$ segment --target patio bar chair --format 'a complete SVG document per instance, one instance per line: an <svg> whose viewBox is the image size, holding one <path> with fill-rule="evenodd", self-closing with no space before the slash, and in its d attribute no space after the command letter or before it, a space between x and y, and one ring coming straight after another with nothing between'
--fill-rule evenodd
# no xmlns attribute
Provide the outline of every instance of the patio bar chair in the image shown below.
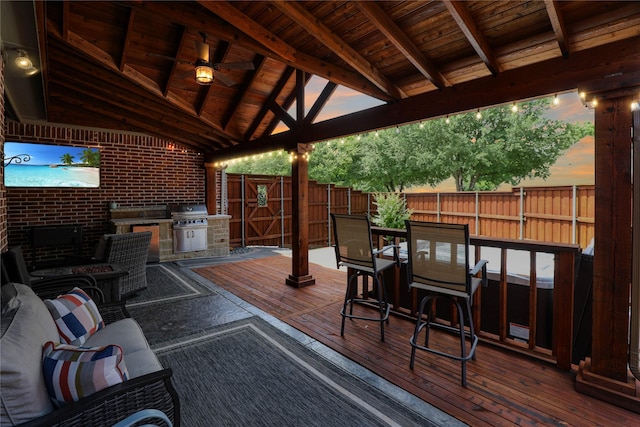
<svg viewBox="0 0 640 427"><path fill-rule="evenodd" d="M356 319L379 322L381 326L381 341L384 341L384 322L388 323L389 317L390 305L387 300L382 272L398 264L398 255L397 246L392 245L381 248L377 250L373 248L370 222L367 216L331 214L333 227L337 268L344 266L350 269L343 306L340 313L342 317L341 336L344 335L345 324L346 318ZM373 286L372 291L374 298L368 298L364 293L358 297L358 277L372 277ZM378 308L378 315L364 315L354 314L353 309L354 304L369 304ZM377 255L393 247L393 259L381 258Z"/></svg>
<svg viewBox="0 0 640 427"><path fill-rule="evenodd" d="M462 366L461 380L462 386L466 386L466 361L474 359L478 339L474 329L472 310L472 298L479 285L487 286L487 260L479 260L473 269L469 269L469 230L467 224L452 224L414 221L406 220L408 252L408 266L407 270L409 289L418 289L426 291L426 295L420 301L415 329L410 339L411 349L410 369L414 368L416 349L422 350L460 361ZM429 347L430 330L432 327L456 333L460 336L460 354L451 354ZM458 328L448 325L432 321L432 311L434 300L441 297L446 298L453 302L457 310ZM418 343L420 332L425 329L424 344ZM465 315L469 323L468 331L465 329ZM471 344L468 353L466 342L468 337ZM428 313L424 319L425 308Z"/></svg>

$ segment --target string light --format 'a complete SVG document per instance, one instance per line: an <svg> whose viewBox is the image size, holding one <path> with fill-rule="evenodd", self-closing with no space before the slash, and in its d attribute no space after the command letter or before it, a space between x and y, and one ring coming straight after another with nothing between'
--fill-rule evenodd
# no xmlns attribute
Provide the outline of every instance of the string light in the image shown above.
<svg viewBox="0 0 640 427"><path fill-rule="evenodd" d="M448 115L447 114L445 122L446 124L450 124L450 119Z"/></svg>
<svg viewBox="0 0 640 427"><path fill-rule="evenodd" d="M553 105L555 105L555 106L559 105L560 101L557 94L554 97L553 101Z"/></svg>
<svg viewBox="0 0 640 427"><path fill-rule="evenodd" d="M424 128L424 122L420 122L419 127L420 129Z"/></svg>
<svg viewBox="0 0 640 427"><path fill-rule="evenodd" d="M515 113L518 112L518 107L516 103L513 103L512 108L511 106L511 111Z"/></svg>
<svg viewBox="0 0 640 427"><path fill-rule="evenodd" d="M477 118L475 119L479 119L478 120L482 118L482 114L481 114L480 110L478 110L475 117Z"/></svg>

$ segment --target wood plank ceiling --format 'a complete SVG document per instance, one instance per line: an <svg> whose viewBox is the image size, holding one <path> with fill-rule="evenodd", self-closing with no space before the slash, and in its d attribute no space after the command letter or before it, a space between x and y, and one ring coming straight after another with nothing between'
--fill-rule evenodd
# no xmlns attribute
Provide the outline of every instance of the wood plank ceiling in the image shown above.
<svg viewBox="0 0 640 427"><path fill-rule="evenodd" d="M590 79L612 73L626 73L640 70L640 2L602 1L418 1L312 1L296 2L260 1L138 2L51 1L35 3L40 36L48 122L141 132L164 138L202 151L210 160L292 146L300 142L311 142L481 107L575 89L581 79ZM386 102L382 107L326 123L313 123L314 117L338 84ZM296 101L296 75L301 82L315 75L330 81L325 91L303 121L286 113ZM198 57L195 41L202 41L201 33L206 33L213 63L221 63L213 86L199 86L194 79L193 64ZM251 62L254 69L225 69L224 63ZM278 122L287 123L292 130L271 137Z"/></svg>

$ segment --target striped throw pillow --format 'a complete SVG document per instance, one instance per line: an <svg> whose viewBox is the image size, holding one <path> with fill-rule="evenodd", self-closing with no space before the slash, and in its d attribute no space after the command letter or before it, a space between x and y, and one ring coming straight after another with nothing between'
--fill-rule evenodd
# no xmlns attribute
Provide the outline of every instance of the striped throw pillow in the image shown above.
<svg viewBox="0 0 640 427"><path fill-rule="evenodd" d="M60 407L67 403L79 400L101 390L124 381L128 379L128 373L125 365L122 348L117 345L111 345L100 347L77 347L65 344L58 344L48 341L43 347L43 372L47 390L54 404Z"/></svg>
<svg viewBox="0 0 640 427"><path fill-rule="evenodd" d="M94 301L82 290L76 287L66 294L58 296L55 300L45 300L44 302L52 316L58 329L61 343L79 346L83 344L91 335L106 326L100 314Z"/></svg>

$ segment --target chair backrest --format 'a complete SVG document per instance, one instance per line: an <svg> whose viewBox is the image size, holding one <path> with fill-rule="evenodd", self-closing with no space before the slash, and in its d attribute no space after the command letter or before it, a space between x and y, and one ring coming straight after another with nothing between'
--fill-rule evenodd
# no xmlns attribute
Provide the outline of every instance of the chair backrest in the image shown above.
<svg viewBox="0 0 640 427"><path fill-rule="evenodd" d="M471 287L471 278L469 274L469 232L467 224L454 224L427 222L412 221L406 220L409 259L408 270L410 282L416 282L448 289L469 294Z"/></svg>
<svg viewBox="0 0 640 427"><path fill-rule="evenodd" d="M370 222L367 216L361 215L353 215L331 214L335 246L336 258L338 267L343 264L348 266L369 268L374 269L374 261L373 247L370 226Z"/></svg>
<svg viewBox="0 0 640 427"><path fill-rule="evenodd" d="M13 282L20 283L30 286L32 285L32 279L25 261L21 246L15 246L9 248L6 252L2 254L2 263L3 277Z"/></svg>
<svg viewBox="0 0 640 427"><path fill-rule="evenodd" d="M106 234L100 239L105 241L98 246L104 245L104 251L99 261L118 264L123 268L128 271L128 275L121 278L120 283L120 289L121 295L128 295L139 290L143 289L147 286L146 273L146 266L152 233L147 231L142 232L115 234Z"/></svg>

